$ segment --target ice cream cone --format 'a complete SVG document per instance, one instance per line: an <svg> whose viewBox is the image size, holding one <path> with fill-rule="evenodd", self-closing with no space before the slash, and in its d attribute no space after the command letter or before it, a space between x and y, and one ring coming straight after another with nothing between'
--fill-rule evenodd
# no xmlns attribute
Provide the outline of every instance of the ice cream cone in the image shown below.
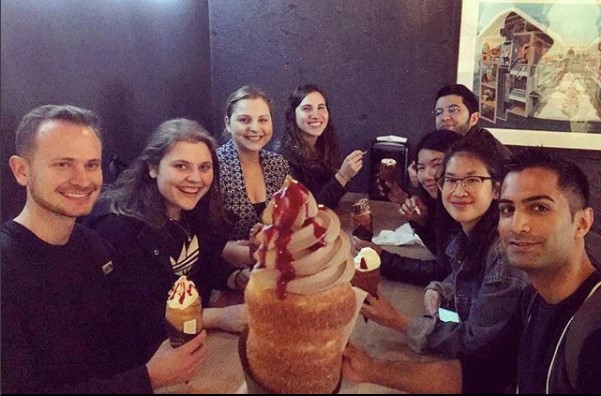
<svg viewBox="0 0 601 396"><path fill-rule="evenodd" d="M385 158L381 160L379 171L379 178L384 181L393 182L396 180L398 169L396 160L389 158Z"/></svg>
<svg viewBox="0 0 601 396"><path fill-rule="evenodd" d="M202 311L201 299L195 287L193 282L187 280L186 276L181 276L175 284L169 294L166 309L166 326L171 345L175 348L189 341L203 330Z"/></svg>
<svg viewBox="0 0 601 396"><path fill-rule="evenodd" d="M362 271L356 270L354 276L351 281L352 285L361 289L365 291L374 296L377 296L377 292L378 284L380 280L380 270L381 269L377 268L372 270Z"/></svg>
<svg viewBox="0 0 601 396"><path fill-rule="evenodd" d="M355 271L354 276L351 281L352 285L366 291L372 295L377 297L377 289L380 278L380 267L381 261L377 252L371 248L367 247L362 249L354 259L355 267Z"/></svg>

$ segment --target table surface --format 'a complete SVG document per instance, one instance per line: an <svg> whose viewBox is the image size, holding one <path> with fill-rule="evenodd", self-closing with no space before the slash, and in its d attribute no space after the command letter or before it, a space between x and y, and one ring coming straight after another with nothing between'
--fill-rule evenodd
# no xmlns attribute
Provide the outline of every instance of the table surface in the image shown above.
<svg viewBox="0 0 601 396"><path fill-rule="evenodd" d="M246 386L242 369L238 354L238 335L220 331L209 331L207 340L208 356L198 373L187 385L183 384L157 390L158 393L246 393ZM370 321L366 323L361 316L357 321L350 340L373 356L390 360L422 360L430 358L414 354L405 345L403 335ZM422 288L415 286L382 279L378 289L379 293L387 298L399 311L414 316L421 315L423 311ZM395 229L405 221L398 212L398 206L389 202L370 201L374 220L374 233L376 234L382 229ZM345 394L366 393L403 393L396 390L372 384L357 384L344 380L339 393ZM353 202L366 194L347 193L336 211L339 215L343 229L350 232L350 209ZM388 247L387 249L412 257L426 259L432 255L420 245Z"/></svg>

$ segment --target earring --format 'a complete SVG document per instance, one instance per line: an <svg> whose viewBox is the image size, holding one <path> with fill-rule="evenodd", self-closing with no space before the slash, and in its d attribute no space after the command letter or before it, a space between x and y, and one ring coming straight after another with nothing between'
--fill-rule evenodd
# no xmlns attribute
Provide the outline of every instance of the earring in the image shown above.
<svg viewBox="0 0 601 396"><path fill-rule="evenodd" d="M149 176L152 178L156 178L157 176L157 174L155 170L153 169L149 171Z"/></svg>

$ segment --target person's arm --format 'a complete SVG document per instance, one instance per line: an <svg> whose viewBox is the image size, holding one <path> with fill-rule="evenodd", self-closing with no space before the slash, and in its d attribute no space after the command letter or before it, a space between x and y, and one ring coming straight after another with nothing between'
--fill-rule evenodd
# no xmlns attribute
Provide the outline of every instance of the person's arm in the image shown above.
<svg viewBox="0 0 601 396"><path fill-rule="evenodd" d="M340 182L336 176L333 176L317 193L315 197L317 202L326 206L331 209L334 210L346 192L346 188Z"/></svg>
<svg viewBox="0 0 601 396"><path fill-rule="evenodd" d="M332 175L328 181L317 189L313 190L317 202L326 206L331 209L335 209L339 202L346 192L345 186L347 181L346 178L337 173ZM311 183L306 179L312 176L311 175L307 175L303 169L297 156L285 150L282 154L285 156L289 164L291 176L298 181L305 184L307 188L314 188L316 183Z"/></svg>
<svg viewBox="0 0 601 396"><path fill-rule="evenodd" d="M241 332L248 324L248 316L246 306L245 304L237 304L235 305L231 305L219 308L207 308L203 309L203 320L204 326L208 329L219 329L230 332Z"/></svg>
<svg viewBox="0 0 601 396"><path fill-rule="evenodd" d="M221 256L225 261L234 265L238 267L245 266L249 266L253 264L250 258L248 241L245 240L237 241L232 240L227 242L221 254Z"/></svg>
<svg viewBox="0 0 601 396"><path fill-rule="evenodd" d="M460 393L462 387L461 366L458 360L439 360L421 363L412 361L387 361L370 357L364 352L349 343L344 352L343 367L343 377L353 382L359 383L366 382L389 387L410 393Z"/></svg>
<svg viewBox="0 0 601 396"><path fill-rule="evenodd" d="M444 279L448 272L438 260L421 260L402 256L383 250L380 255L381 261L381 273L385 278L400 282L424 286L433 281Z"/></svg>
<svg viewBox="0 0 601 396"><path fill-rule="evenodd" d="M382 275L388 279L395 281L423 286L427 285L432 281L442 280L448 275L449 271L445 265L436 260L420 260L402 256L398 254L386 251L380 246L372 242L352 237L353 248L358 251L365 247L369 247L375 250L379 254L381 261L380 271Z"/></svg>
<svg viewBox="0 0 601 396"><path fill-rule="evenodd" d="M445 322L438 321L427 342L426 351L441 354L447 357L454 358L461 354L471 353L484 345L501 331L510 319L518 304L524 288L527 286L527 279L525 274L512 268L506 260L505 256L500 253L488 257L490 261L480 289L477 296L472 302L467 320L459 323Z"/></svg>
<svg viewBox="0 0 601 396"><path fill-rule="evenodd" d="M371 294L367 294L365 301L361 308L360 312L364 317L384 326L400 332L404 332L408 324L412 318L397 311L387 299L382 296L372 296Z"/></svg>

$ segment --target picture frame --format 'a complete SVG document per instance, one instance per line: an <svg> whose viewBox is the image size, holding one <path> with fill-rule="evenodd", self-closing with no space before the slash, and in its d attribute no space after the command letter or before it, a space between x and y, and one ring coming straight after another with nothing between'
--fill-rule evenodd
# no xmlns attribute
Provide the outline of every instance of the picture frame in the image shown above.
<svg viewBox="0 0 601 396"><path fill-rule="evenodd" d="M480 109L480 125L489 130L503 143L508 145L553 147L573 149L601 150L601 27L597 25L601 17L601 0L463 0L460 39L457 81L471 89L478 97Z"/></svg>

